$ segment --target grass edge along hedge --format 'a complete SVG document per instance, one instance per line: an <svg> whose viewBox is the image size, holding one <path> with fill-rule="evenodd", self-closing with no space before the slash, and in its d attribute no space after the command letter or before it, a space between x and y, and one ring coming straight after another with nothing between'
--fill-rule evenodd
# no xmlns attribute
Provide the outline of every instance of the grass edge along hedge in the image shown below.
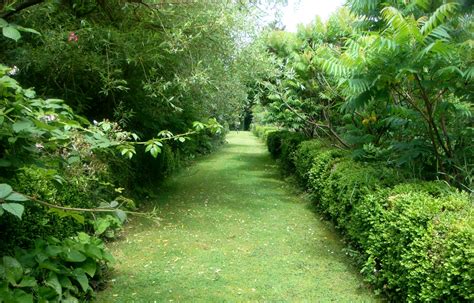
<svg viewBox="0 0 474 303"><path fill-rule="evenodd" d="M407 180L401 171L378 164L370 164L357 162L351 159L348 154L331 146L326 142L319 140L304 140L300 134L273 129L271 132L259 131L265 134L267 146L273 157L279 158L286 171L294 172L304 188L309 191L318 210L329 216L360 252L363 263L361 272L367 281L392 300L401 300L411 302L465 302L474 300L474 214L472 206L472 197L451 187L444 182L436 181Z"/></svg>

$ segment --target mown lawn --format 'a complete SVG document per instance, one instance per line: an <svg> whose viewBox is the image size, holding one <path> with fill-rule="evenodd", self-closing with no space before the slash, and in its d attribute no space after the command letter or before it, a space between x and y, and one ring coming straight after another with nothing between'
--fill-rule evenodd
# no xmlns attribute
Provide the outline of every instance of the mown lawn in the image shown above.
<svg viewBox="0 0 474 303"><path fill-rule="evenodd" d="M202 159L169 180L158 189L154 205L158 208L162 222L158 225L144 219L136 219L126 227L124 238L109 245L117 260L109 288L98 295L97 302L180 302L184 301L217 302L256 301L367 302L380 301L365 285L343 250L343 245L333 229L310 210L309 202L301 195L295 194L281 178L275 163L268 154L263 144L246 131L228 135L228 144L218 152Z"/></svg>

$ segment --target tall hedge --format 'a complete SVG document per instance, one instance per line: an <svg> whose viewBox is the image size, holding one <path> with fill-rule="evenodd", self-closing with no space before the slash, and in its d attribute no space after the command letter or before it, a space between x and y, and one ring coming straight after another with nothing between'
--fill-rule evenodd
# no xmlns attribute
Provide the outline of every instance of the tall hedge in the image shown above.
<svg viewBox="0 0 474 303"><path fill-rule="evenodd" d="M311 194L314 203L321 212L327 214L360 252L360 256L364 261L361 265L361 270L367 281L374 285L392 301L425 302L472 302L474 298L474 248L474 217L472 198L467 193L459 191L442 182L431 182L416 180L406 180L403 173L396 169L386 167L379 163L368 164L352 160L346 152L333 148L326 142L315 140L297 141L302 137L289 132L279 131L270 134L267 139L268 148L272 155L279 158L282 164L291 162L301 183ZM289 150L283 153L283 147Z"/></svg>

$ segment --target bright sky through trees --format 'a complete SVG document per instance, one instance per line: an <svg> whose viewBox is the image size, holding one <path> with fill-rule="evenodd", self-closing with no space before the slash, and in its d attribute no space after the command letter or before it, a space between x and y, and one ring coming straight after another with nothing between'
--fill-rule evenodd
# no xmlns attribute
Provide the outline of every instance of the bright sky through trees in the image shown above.
<svg viewBox="0 0 474 303"><path fill-rule="evenodd" d="M318 14L323 20L327 20L331 13L335 11L337 8L342 6L344 2L343 0L332 0L328 1L322 0L289 0L287 5L283 10L282 22L286 27L286 31L296 32L297 26L300 23L306 24L312 21Z"/></svg>

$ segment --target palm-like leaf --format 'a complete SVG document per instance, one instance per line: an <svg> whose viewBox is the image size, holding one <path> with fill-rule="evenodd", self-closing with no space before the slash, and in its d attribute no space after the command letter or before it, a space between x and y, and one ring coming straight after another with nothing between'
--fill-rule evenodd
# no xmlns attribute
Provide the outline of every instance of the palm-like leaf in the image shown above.
<svg viewBox="0 0 474 303"><path fill-rule="evenodd" d="M459 4L455 2L451 2L442 5L437 9L423 25L421 29L421 33L426 37L430 35L433 31L447 19L454 16L458 8Z"/></svg>

